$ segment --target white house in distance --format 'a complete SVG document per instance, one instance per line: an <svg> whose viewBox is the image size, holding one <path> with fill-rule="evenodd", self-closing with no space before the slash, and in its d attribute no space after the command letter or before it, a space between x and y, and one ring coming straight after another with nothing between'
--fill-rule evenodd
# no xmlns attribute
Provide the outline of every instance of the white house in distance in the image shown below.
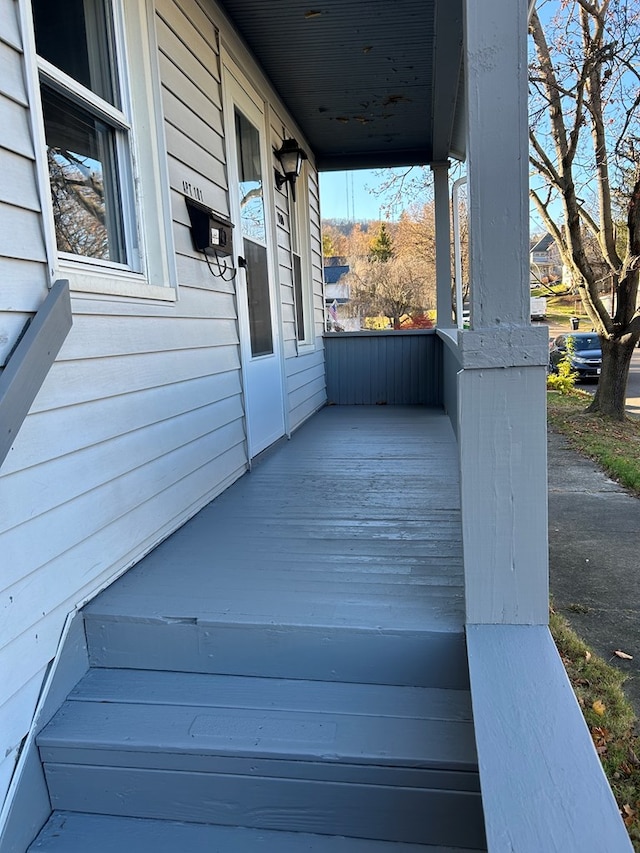
<svg viewBox="0 0 640 853"><path fill-rule="evenodd" d="M446 849L537 852L632 849L548 631L545 389L547 334L530 326L527 158L526 4L503 0L325 0L317 5L240 0L0 0L0 106L2 110L0 231L0 851L169 850L365 851ZM318 172L322 170L431 164L436 192L438 321L436 331L325 336ZM466 161L469 187L471 328L456 329L452 320L448 167L452 157ZM325 464L341 447L347 486Z"/></svg>
<svg viewBox="0 0 640 853"><path fill-rule="evenodd" d="M542 284L550 284L562 281L562 260L554 239L551 234L547 233L533 242L530 249L531 277L531 288L538 287Z"/></svg>
<svg viewBox="0 0 640 853"><path fill-rule="evenodd" d="M360 330L361 321L359 316L350 316L350 312L343 307L348 305L351 296L350 285L344 280L350 269L345 257L335 256L324 259L324 294L327 317L327 328L331 331L356 331Z"/></svg>

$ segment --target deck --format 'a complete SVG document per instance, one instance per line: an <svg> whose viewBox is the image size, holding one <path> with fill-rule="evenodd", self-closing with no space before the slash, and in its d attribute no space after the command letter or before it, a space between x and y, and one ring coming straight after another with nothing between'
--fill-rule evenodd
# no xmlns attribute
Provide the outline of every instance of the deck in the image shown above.
<svg viewBox="0 0 640 853"><path fill-rule="evenodd" d="M422 407L327 407L235 484L95 600L86 610L92 622L100 616L103 643L123 645L123 667L128 653L125 622L182 622L187 633L206 627L209 639L200 637L201 648L211 644L211 627L242 623L260 626L273 646L277 625L296 626L309 634L307 651L312 654L313 632L336 628L384 635L404 635L407 646L418 634L461 635L464 618L463 576L456 443L447 417L440 411ZM111 633L109 619L118 620Z"/></svg>
<svg viewBox="0 0 640 853"><path fill-rule="evenodd" d="M448 418L439 410L422 407L326 407L286 442L272 450L248 473L87 606L82 614L90 666L37 740L54 814L30 850L53 853L85 850L87 837L113 840L93 849L105 853L120 849L114 839L135 835L138 850L173 849L247 851L317 850L332 853L486 850L464 634L464 602L456 444Z"/></svg>

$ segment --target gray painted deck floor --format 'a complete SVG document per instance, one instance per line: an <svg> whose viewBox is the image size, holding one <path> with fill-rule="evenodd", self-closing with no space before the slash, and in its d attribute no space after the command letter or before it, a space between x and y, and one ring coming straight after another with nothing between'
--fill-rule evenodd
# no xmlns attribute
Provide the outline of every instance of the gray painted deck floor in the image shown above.
<svg viewBox="0 0 640 853"><path fill-rule="evenodd" d="M461 632L463 623L463 584L456 442L448 419L441 411L420 407L326 407L283 444L85 608L88 617L142 619L204 624L244 623L350 628L380 631Z"/></svg>
<svg viewBox="0 0 640 853"><path fill-rule="evenodd" d="M337 851L486 849L463 625L461 541L456 444L447 417L426 408L327 407L82 611L91 667L37 739L54 814L30 850L81 850L88 835L99 836L101 853L117 849L117 839L131 834L139 851L160 849L202 851Z"/></svg>

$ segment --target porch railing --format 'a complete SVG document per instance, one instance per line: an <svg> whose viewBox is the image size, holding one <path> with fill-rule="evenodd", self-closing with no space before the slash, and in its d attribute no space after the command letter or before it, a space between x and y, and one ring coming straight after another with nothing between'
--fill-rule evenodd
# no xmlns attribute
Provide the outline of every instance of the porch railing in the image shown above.
<svg viewBox="0 0 640 853"><path fill-rule="evenodd" d="M441 406L443 402L442 369L442 343L434 330L409 330L405 331L367 331L324 334L327 401L339 405L412 405Z"/></svg>
<svg viewBox="0 0 640 853"><path fill-rule="evenodd" d="M27 325L0 376L0 467L3 462L26 416L72 325L72 318L68 280L58 280L53 286L36 313Z"/></svg>

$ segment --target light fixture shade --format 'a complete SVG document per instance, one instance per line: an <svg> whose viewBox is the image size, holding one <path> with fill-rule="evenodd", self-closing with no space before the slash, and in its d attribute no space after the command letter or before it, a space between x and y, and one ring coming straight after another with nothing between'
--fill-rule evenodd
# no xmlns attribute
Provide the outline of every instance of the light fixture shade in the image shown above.
<svg viewBox="0 0 640 853"><path fill-rule="evenodd" d="M294 138L288 138L283 141L281 148L275 151L275 153L281 165L286 179L292 182L299 176L301 169L303 160L307 159L307 155Z"/></svg>

